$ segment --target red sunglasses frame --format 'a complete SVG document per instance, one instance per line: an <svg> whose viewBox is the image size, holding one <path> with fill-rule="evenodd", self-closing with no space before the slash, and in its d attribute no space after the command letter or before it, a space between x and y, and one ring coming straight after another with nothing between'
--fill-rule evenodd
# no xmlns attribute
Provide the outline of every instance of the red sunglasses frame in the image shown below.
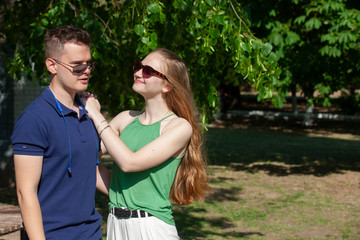
<svg viewBox="0 0 360 240"><path fill-rule="evenodd" d="M166 76L163 74L155 70L151 67L147 65L143 65L140 61L135 61L134 65L133 66L133 72L135 73L139 71L140 69L144 70L142 72L142 76L145 78L149 78L154 75L166 80L168 80Z"/></svg>

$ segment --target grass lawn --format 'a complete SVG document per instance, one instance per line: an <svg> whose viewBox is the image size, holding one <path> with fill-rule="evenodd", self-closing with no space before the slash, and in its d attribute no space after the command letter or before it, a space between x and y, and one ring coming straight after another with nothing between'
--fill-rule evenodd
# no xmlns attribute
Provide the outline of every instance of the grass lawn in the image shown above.
<svg viewBox="0 0 360 240"><path fill-rule="evenodd" d="M302 131L281 127L251 127L242 124L224 128L223 125L210 126L207 135L207 143L209 164L208 169L212 190L203 203L197 203L184 207L174 205L173 209L175 219L179 233L182 239L310 239L360 239L360 135L349 133L345 131L327 131L316 129ZM107 212L106 205L107 197L97 194L97 201L98 207L104 217L104 233Z"/></svg>
<svg viewBox="0 0 360 240"><path fill-rule="evenodd" d="M288 127L279 122L275 126L262 122L255 124L243 121L228 126L221 124L210 126L207 135L207 143L209 164L208 171L212 190L203 203L197 203L184 207L174 205L173 210L178 230L182 239L281 239L360 239L360 133L347 125L337 128L332 125L324 128L320 126L312 129L303 129L292 126ZM103 231L106 236L107 197L97 192L96 199L97 208L103 216ZM14 189L0 191L0 202L9 203L16 203ZM111 166L110 156L105 156L104 163Z"/></svg>

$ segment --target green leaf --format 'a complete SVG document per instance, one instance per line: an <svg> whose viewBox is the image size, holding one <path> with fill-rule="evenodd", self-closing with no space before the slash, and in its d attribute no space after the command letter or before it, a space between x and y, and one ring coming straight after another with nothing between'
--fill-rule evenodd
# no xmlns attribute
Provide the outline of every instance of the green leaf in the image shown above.
<svg viewBox="0 0 360 240"><path fill-rule="evenodd" d="M273 9L269 11L269 16L274 17L276 17L276 11L277 10Z"/></svg>
<svg viewBox="0 0 360 240"><path fill-rule="evenodd" d="M58 11L58 7L57 6L53 8L48 11L48 16L50 19L54 17L55 17L55 15Z"/></svg>
<svg viewBox="0 0 360 240"><path fill-rule="evenodd" d="M241 44L241 47L244 51L249 52L251 51L251 47L249 43L245 43Z"/></svg>
<svg viewBox="0 0 360 240"><path fill-rule="evenodd" d="M45 18L44 17L41 21L41 23L43 26L47 26L49 23L47 19Z"/></svg>
<svg viewBox="0 0 360 240"><path fill-rule="evenodd" d="M178 1L173 1L173 5L174 9L179 9L180 7L180 5Z"/></svg>
<svg viewBox="0 0 360 240"><path fill-rule="evenodd" d="M201 14L205 14L207 12L207 8L206 4L202 3L201 2L199 9Z"/></svg>
<svg viewBox="0 0 360 240"><path fill-rule="evenodd" d="M322 22L317 18L315 18L314 23L314 27L315 29L319 29L322 25Z"/></svg>
<svg viewBox="0 0 360 240"><path fill-rule="evenodd" d="M156 49L157 47L157 35L154 31L151 35L150 40L151 38L150 47L152 49Z"/></svg>
<svg viewBox="0 0 360 240"><path fill-rule="evenodd" d="M311 30L312 29L318 29L320 28L322 24L320 20L319 19L314 17L315 18L312 18L305 22L305 26L306 28Z"/></svg>
<svg viewBox="0 0 360 240"><path fill-rule="evenodd" d="M324 98L324 99L322 103L323 106L326 107L330 107L331 105L330 99L328 98Z"/></svg>
<svg viewBox="0 0 360 240"><path fill-rule="evenodd" d="M294 23L300 25L304 23L306 19L306 16L302 15L304 16L300 16L296 18L295 17Z"/></svg>
<svg viewBox="0 0 360 240"><path fill-rule="evenodd" d="M143 36L145 32L145 29L143 25L139 24L135 25L134 29L135 33L139 36Z"/></svg>
<svg viewBox="0 0 360 240"><path fill-rule="evenodd" d="M321 95L328 95L330 93L331 87L329 86L324 85L323 83L320 83L316 85L315 88L316 89L318 90Z"/></svg>
<svg viewBox="0 0 360 240"><path fill-rule="evenodd" d="M149 45L149 41L150 43L149 38L146 37L142 37L141 42L142 40L142 43L146 44L144 45Z"/></svg>
<svg viewBox="0 0 360 240"><path fill-rule="evenodd" d="M282 35L276 32L274 33L273 33L269 36L269 40L273 45L278 46L279 46L283 45L283 39Z"/></svg>
<svg viewBox="0 0 360 240"><path fill-rule="evenodd" d="M155 3L150 3L152 4L149 4L147 8L149 12L155 14L160 12L161 10L161 6L159 4Z"/></svg>
<svg viewBox="0 0 360 240"><path fill-rule="evenodd" d="M93 51L92 56L94 60L99 59L101 59L101 54L97 51Z"/></svg>
<svg viewBox="0 0 360 240"><path fill-rule="evenodd" d="M220 24L221 25L225 25L225 16L221 16L217 15L215 17L216 22Z"/></svg>
<svg viewBox="0 0 360 240"><path fill-rule="evenodd" d="M207 4L212 7L215 5L215 1L213 0L205 0L206 4Z"/></svg>
<svg viewBox="0 0 360 240"><path fill-rule="evenodd" d="M268 43L263 44L262 49L262 51L264 54L266 56L270 54L273 48L273 47L270 43L266 42Z"/></svg>
<svg viewBox="0 0 360 240"><path fill-rule="evenodd" d="M286 45L291 45L297 43L299 40L300 42L300 36L296 33L292 31L287 31L285 41Z"/></svg>
<svg viewBox="0 0 360 240"><path fill-rule="evenodd" d="M210 36L215 39L219 37L220 35L220 31L216 28L210 28L209 31Z"/></svg>
<svg viewBox="0 0 360 240"><path fill-rule="evenodd" d="M200 28L201 26L197 20L195 23L195 28Z"/></svg>
<svg viewBox="0 0 360 240"><path fill-rule="evenodd" d="M275 95L274 97L273 95L272 101L273 103L276 108L283 108L284 99L280 96L279 95Z"/></svg>

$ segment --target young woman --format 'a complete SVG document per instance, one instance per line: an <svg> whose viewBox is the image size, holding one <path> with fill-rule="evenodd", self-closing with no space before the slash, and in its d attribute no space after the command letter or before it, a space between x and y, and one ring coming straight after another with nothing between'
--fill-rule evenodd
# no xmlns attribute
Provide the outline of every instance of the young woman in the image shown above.
<svg viewBox="0 0 360 240"><path fill-rule="evenodd" d="M108 124L100 112L100 105L98 101L90 96L86 98L86 108L90 117L94 123L105 147L114 160L109 193L109 208L107 239L153 239L160 240L179 239L172 214L170 200L184 206L190 204L195 200L202 200L208 189L204 159L202 153L203 141L197 113L191 91L188 73L184 62L174 53L166 49L157 49L152 52L141 61L136 61L133 68L134 72L134 79L133 90L142 95L145 101L145 111L141 112L129 110L120 113Z"/></svg>

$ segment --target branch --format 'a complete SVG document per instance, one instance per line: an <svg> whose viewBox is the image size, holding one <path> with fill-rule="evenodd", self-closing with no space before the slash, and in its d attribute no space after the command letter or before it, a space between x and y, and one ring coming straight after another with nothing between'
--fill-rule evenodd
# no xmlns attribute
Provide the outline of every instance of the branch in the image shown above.
<svg viewBox="0 0 360 240"><path fill-rule="evenodd" d="M77 16L76 7L67 0L65 0L69 5L71 9L73 9L75 13L75 16Z"/></svg>
<svg viewBox="0 0 360 240"><path fill-rule="evenodd" d="M241 28L241 23L243 23L247 29L249 33L250 33L252 37L256 38L252 33L249 28L245 22L238 14L231 0L229 0L231 6L237 18L238 18L240 22L240 26Z"/></svg>
<svg viewBox="0 0 360 240"><path fill-rule="evenodd" d="M236 11L236 10L231 0L229 0L231 6L235 14L240 21L241 22L245 24L246 26L246 24L238 14Z"/></svg>
<svg viewBox="0 0 360 240"><path fill-rule="evenodd" d="M105 28L103 33L102 36L104 35L106 30L109 30L111 36L112 32L107 23L105 23L105 22L101 17L97 15L98 14L94 12L93 14L102 22Z"/></svg>
<svg viewBox="0 0 360 240"><path fill-rule="evenodd" d="M132 22L131 26L133 24L135 12L136 2L136 0L134 0L134 6L132 10L132 19L131 24Z"/></svg>
<svg viewBox="0 0 360 240"><path fill-rule="evenodd" d="M104 26L105 28L102 35L103 36L105 35L106 38L112 42L117 46L120 46L120 44L116 41L112 39L108 36L107 36L105 32L106 32L107 29L110 33L111 36L112 32L112 31L106 22L99 16L94 12L93 13L101 22Z"/></svg>

